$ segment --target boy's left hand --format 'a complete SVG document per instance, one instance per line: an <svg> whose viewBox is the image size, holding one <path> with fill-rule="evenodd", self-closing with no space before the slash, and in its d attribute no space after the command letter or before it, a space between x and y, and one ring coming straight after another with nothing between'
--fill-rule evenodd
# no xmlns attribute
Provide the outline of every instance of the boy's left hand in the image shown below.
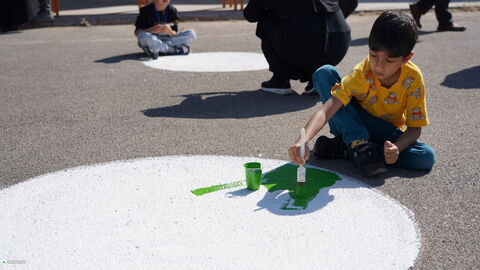
<svg viewBox="0 0 480 270"><path fill-rule="evenodd" d="M384 145L384 149L385 163L388 164L393 164L397 161L399 154L399 150L397 146L391 142L389 141L385 141Z"/></svg>

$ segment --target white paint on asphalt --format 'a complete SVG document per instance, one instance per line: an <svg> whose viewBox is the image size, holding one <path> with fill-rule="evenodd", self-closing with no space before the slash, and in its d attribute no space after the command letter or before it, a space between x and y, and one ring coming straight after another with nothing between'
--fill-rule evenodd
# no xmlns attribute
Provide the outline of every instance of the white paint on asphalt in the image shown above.
<svg viewBox="0 0 480 270"><path fill-rule="evenodd" d="M198 72L230 72L247 71L268 69L268 64L264 56L260 53L236 52L209 52L205 53L192 53L188 55L183 55L161 56L156 60L150 59L142 62L147 66L157 69L161 69L173 71Z"/></svg>
<svg viewBox="0 0 480 270"><path fill-rule="evenodd" d="M197 196L192 194L190 190L244 179L244 162L261 161L264 173L283 165L286 161L241 157L211 156L166 156L162 157L121 161L67 169L37 177L0 191L0 260L23 260L25 265L16 265L18 269L315 269L407 269L412 266L419 251L420 239L413 213L397 201L362 183L339 175L342 179L330 187L323 188L307 209L299 211L287 211L279 209L289 195L281 191L270 193L262 186L257 192L249 192L241 186Z"/></svg>

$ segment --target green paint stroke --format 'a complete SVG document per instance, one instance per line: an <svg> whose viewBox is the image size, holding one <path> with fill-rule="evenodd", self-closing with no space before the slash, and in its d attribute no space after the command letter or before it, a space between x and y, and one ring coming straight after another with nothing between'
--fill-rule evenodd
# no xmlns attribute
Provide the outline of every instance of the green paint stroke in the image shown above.
<svg viewBox="0 0 480 270"><path fill-rule="evenodd" d="M306 168L306 183L302 186L297 185L296 179L298 166L286 164L264 175L261 183L267 188L269 192L273 192L281 190L288 190L290 196L293 200L293 207L288 207L290 200L288 200L282 205L281 209L286 210L299 210L297 208L306 209L310 201L317 196L321 188L332 186L336 181L341 179L338 175L318 169L310 168Z"/></svg>
<svg viewBox="0 0 480 270"><path fill-rule="evenodd" d="M209 193L225 189L227 189L235 187L244 186L245 184L245 180L241 180L243 181L238 181L225 184L216 185L208 187L201 188L193 190L191 192L196 195L199 196Z"/></svg>
<svg viewBox="0 0 480 270"><path fill-rule="evenodd" d="M298 166L290 164L285 164L267 173L262 176L262 184L266 187L269 192L273 192L281 190L288 190L291 199L286 200L280 209L285 210L293 210L306 209L310 201L317 196L321 188L328 187L334 185L336 181L341 179L338 175L322 170L311 168L306 168L306 183L302 186L297 185L296 179ZM217 191L245 185L245 180L218 185L196 189L191 191L194 194L198 196ZM293 199L293 207L288 207Z"/></svg>

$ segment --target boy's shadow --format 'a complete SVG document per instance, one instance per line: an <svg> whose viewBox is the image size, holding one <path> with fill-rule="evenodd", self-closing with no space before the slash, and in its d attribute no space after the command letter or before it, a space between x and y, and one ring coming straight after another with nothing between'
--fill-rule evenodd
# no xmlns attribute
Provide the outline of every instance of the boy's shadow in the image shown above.
<svg viewBox="0 0 480 270"><path fill-rule="evenodd" d="M370 177L366 177L361 174L359 170L354 164L352 160L332 159L318 159L313 156L309 159L308 163L314 166L336 172L349 178L355 179L360 181L366 184L371 187L378 187L383 185L387 179L395 177L410 178L418 178L430 173L430 171L420 171L410 170L388 166L387 165L388 169L387 173L376 176Z"/></svg>
<svg viewBox="0 0 480 270"><path fill-rule="evenodd" d="M264 197L257 204L258 208L253 211L260 211L265 209L274 214L284 216L290 216L303 215L315 212L320 209L326 206L334 200L334 196L329 194L329 191L333 188L331 187L321 188L317 196L310 201L307 208L303 209L292 209L295 207L292 205L294 202L289 193L284 191L266 192ZM290 208L289 210L283 210L283 206ZM354 188L353 186L349 186L349 188Z"/></svg>
<svg viewBox="0 0 480 270"><path fill-rule="evenodd" d="M117 63L128 60L133 60L142 61L146 56L145 54L140 52L141 53L133 53L122 55L115 56L102 59L94 61L94 62L98 63L102 63L109 64Z"/></svg>
<svg viewBox="0 0 480 270"><path fill-rule="evenodd" d="M476 89L480 88L480 66L479 66L469 68L447 75L441 85L446 86L451 88L464 89Z"/></svg>
<svg viewBox="0 0 480 270"><path fill-rule="evenodd" d="M185 98L180 104L166 107L153 108L141 111L145 116L152 117L167 117L182 118L205 119L222 119L229 118L238 119L265 116L303 110L313 106L318 102L316 96L299 95L295 94L288 96L281 96L258 90L256 91L224 92L211 92L194 94L182 95Z"/></svg>

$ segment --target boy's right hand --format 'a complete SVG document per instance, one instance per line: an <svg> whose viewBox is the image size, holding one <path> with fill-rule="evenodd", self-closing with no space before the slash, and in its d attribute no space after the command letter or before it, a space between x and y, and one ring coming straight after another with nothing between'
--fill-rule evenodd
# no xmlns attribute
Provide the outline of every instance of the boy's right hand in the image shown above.
<svg viewBox="0 0 480 270"><path fill-rule="evenodd" d="M300 144L301 143L297 142L296 143L289 147L288 151L289 157L294 163L299 164L304 164L307 159L308 161L310 154L310 150L307 143L305 143L305 154L302 160L300 153Z"/></svg>
<svg viewBox="0 0 480 270"><path fill-rule="evenodd" d="M148 32L152 34L158 34L163 32L163 28L164 26L160 24L157 24L147 29Z"/></svg>
<svg viewBox="0 0 480 270"><path fill-rule="evenodd" d="M173 31L169 25L161 24L156 24L148 29L148 33L149 32L153 34L161 34L159 33L170 35L168 36L173 36L176 34L175 31Z"/></svg>

